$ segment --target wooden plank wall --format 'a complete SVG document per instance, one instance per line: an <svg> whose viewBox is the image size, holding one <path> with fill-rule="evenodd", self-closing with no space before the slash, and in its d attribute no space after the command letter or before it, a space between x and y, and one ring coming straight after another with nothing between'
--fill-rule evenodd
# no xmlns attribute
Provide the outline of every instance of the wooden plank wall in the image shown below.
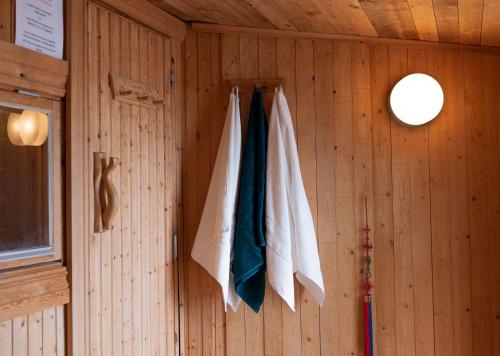
<svg viewBox="0 0 500 356"><path fill-rule="evenodd" d="M15 14L15 0L2 0L0 3L0 40L11 42L14 42L14 36Z"/></svg>
<svg viewBox="0 0 500 356"><path fill-rule="evenodd" d="M64 306L56 306L0 323L0 349L2 356L65 356L65 350Z"/></svg>
<svg viewBox="0 0 500 356"><path fill-rule="evenodd" d="M265 37L243 34L189 32L185 44L185 125L183 155L185 298L183 306L185 321L185 354L190 356L225 355L308 355L362 355L362 321L360 280L363 197L369 197L369 221L376 247L374 255L376 352L379 356L428 355L500 355L500 266L496 263L500 250L499 222L500 103L496 89L500 80L500 56L478 52L433 48L372 46L353 42ZM203 206L220 137L228 95L223 84L224 79L251 78L272 78L278 76L286 79L286 94L294 121L303 178L316 225L327 298L324 306L320 309L302 288L296 288L296 313L291 312L271 289L267 289L264 309L257 315L243 304L237 313L223 311L219 287L189 256ZM445 91L445 106L439 118L428 125L417 128L405 127L391 119L386 102L391 86L405 74L417 71L427 72L438 79ZM241 97L242 120L245 126L248 113L248 94Z"/></svg>
<svg viewBox="0 0 500 356"><path fill-rule="evenodd" d="M174 296L176 278L172 256L172 237L174 226L174 193L173 125L171 112L169 73L172 65L172 51L180 51L177 43L147 28L115 14L93 3L89 3L87 20L86 85L86 117L84 128L87 139L84 149L87 158L83 163L86 174L85 219L86 232L85 247L85 325L75 326L85 328L86 355L174 355L176 350ZM97 151L102 151L120 159L120 168L114 174L114 181L119 193L120 205L111 231L93 233L93 153ZM164 103L155 108L112 101L108 78L110 72L158 87L164 94Z"/></svg>

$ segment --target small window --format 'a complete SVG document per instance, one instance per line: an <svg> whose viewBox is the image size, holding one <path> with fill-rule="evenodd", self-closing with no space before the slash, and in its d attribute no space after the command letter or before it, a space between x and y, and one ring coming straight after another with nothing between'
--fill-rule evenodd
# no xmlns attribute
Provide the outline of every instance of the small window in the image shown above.
<svg viewBox="0 0 500 356"><path fill-rule="evenodd" d="M15 267L54 259L58 256L55 238L60 240L60 236L54 237L54 223L61 223L54 220L54 201L61 197L55 197L53 188L54 168L59 169L53 162L54 155L53 128L60 125L53 125L53 114L50 110L0 101L0 268Z"/></svg>

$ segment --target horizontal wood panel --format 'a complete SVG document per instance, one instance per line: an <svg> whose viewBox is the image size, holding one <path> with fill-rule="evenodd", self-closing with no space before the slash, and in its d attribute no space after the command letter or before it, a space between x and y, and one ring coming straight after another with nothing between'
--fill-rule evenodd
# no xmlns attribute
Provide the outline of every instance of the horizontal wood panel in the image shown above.
<svg viewBox="0 0 500 356"><path fill-rule="evenodd" d="M69 67L66 61L57 59L22 47L17 46L6 41L0 41L0 82L4 85L8 85L17 89L25 89L32 90L44 96L59 98L65 96L66 89L65 88Z"/></svg>
<svg viewBox="0 0 500 356"><path fill-rule="evenodd" d="M362 354L362 323L360 263L362 228L364 222L362 198L367 195L369 203L369 220L374 240L375 315L376 355L500 355L496 336L500 331L497 316L500 304L498 276L500 272L494 258L499 240L495 222L498 217L499 146L498 141L500 108L493 87L500 79L500 55L429 47L373 45L356 42L261 36L244 33L188 33L185 56L186 90L183 185L184 199L184 278L185 354L192 355L308 355ZM277 77L286 79L286 92L294 122L304 183L315 220L327 296L324 307L318 308L302 288L297 286L297 312L293 313L268 288L263 311L256 315L243 305L238 312L218 313L222 309L219 287L189 256L210 179L211 166L217 150L228 93L224 84L226 80ZM417 128L404 127L391 118L387 105L387 96L392 85L405 74L416 71L426 72L436 77L444 88L445 106L439 117L428 125ZM250 94L241 92L242 121L245 126Z"/></svg>
<svg viewBox="0 0 500 356"><path fill-rule="evenodd" d="M66 268L59 263L53 263L45 266L4 272L0 277L0 321L5 321L10 319L46 308L69 303L69 287Z"/></svg>

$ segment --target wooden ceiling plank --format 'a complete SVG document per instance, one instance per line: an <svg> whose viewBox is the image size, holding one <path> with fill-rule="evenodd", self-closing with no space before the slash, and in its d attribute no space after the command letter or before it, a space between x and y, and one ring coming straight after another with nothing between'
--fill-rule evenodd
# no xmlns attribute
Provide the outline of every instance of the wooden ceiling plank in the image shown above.
<svg viewBox="0 0 500 356"><path fill-rule="evenodd" d="M381 2L374 2L370 0L361 0L360 3L376 30L379 36L387 38L414 39L418 39L418 35L412 17L408 4L405 0L392 0Z"/></svg>
<svg viewBox="0 0 500 356"><path fill-rule="evenodd" d="M158 6L168 11L169 8L173 10L172 13L179 16L183 21L199 21L222 24L235 25L239 22L231 20L233 19L223 12L217 4L215 5L209 0L192 0L188 1L178 0L149 0L159 4ZM158 3L164 4L162 6Z"/></svg>
<svg viewBox="0 0 500 356"><path fill-rule="evenodd" d="M252 26L266 28L276 28L273 24L252 6L248 2L241 0L212 0L214 4L219 4L219 6L224 7L226 13L231 16L231 15L240 23L247 23L248 26Z"/></svg>
<svg viewBox="0 0 500 356"><path fill-rule="evenodd" d="M433 0L407 0L410 11L417 31L418 36L420 40L431 41L439 41L438 29L437 28L436 19L434 13Z"/></svg>
<svg viewBox="0 0 500 356"><path fill-rule="evenodd" d="M314 3L327 19L335 28L338 33L353 34L357 34L353 25L350 21L343 7L337 1L327 0L313 0Z"/></svg>
<svg viewBox="0 0 500 356"><path fill-rule="evenodd" d="M176 0L147 0L163 10L175 16L176 17L185 21L203 21L207 19L200 20L196 14L196 10L191 6L184 1Z"/></svg>
<svg viewBox="0 0 500 356"><path fill-rule="evenodd" d="M353 25L356 30L356 34L363 36L377 36L377 33L373 25L365 12L361 6L359 0L333 0L346 9L346 13L350 21Z"/></svg>
<svg viewBox="0 0 500 356"><path fill-rule="evenodd" d="M496 0L484 0L483 16L482 27L481 40L481 44L487 46L500 46L500 1Z"/></svg>
<svg viewBox="0 0 500 356"><path fill-rule="evenodd" d="M268 0L244 0L263 16L278 29L291 30L297 30L297 28L285 17L271 5Z"/></svg>
<svg viewBox="0 0 500 356"><path fill-rule="evenodd" d="M275 9L280 12L300 31L314 31L328 33L335 33L337 32L333 25L331 24L317 7L311 0L268 0L269 3L272 4Z"/></svg>
<svg viewBox="0 0 500 356"><path fill-rule="evenodd" d="M434 11L438 30L439 38L440 42L455 43L459 43L460 41L459 25L458 4L458 0L433 0L434 6Z"/></svg>
<svg viewBox="0 0 500 356"><path fill-rule="evenodd" d="M459 25L460 35L460 43L469 44L480 44L481 40L481 31L483 16L483 0L458 0ZM498 11L495 16L500 16ZM497 27L497 33L500 29Z"/></svg>

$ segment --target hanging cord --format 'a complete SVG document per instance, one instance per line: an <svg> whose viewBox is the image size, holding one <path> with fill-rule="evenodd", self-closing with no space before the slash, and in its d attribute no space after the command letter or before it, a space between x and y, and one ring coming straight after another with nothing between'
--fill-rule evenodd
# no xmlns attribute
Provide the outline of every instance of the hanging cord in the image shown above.
<svg viewBox="0 0 500 356"><path fill-rule="evenodd" d="M371 291L374 286L371 280L371 265L372 261L371 256L371 252L374 246L370 241L370 229L368 223L368 213L367 200L366 196L364 200L365 214L365 225L363 229L364 233L364 242L362 246L364 253L364 269L363 273L364 277L362 287L365 293L363 300L364 318L364 328L365 350L365 356L373 356L373 329L372 306L372 298Z"/></svg>

